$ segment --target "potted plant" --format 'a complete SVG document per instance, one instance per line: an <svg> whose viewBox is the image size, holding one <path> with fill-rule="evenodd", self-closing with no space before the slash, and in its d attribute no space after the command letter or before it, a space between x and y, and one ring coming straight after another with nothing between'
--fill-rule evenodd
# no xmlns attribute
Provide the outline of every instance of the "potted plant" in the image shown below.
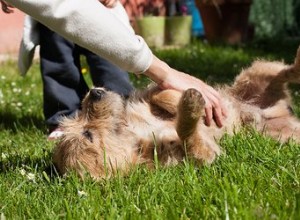
<svg viewBox="0 0 300 220"><path fill-rule="evenodd" d="M141 35L150 47L158 48L163 46L165 42L164 43L165 35L165 9L164 0L153 0L155 1L147 0L139 1L139 2L137 6L139 13L137 17L136 18L136 27L135 29L138 34Z"/></svg>
<svg viewBox="0 0 300 220"><path fill-rule="evenodd" d="M145 40L149 46L157 48L161 47L166 44L173 45L187 45L190 41L191 35L192 17L189 15L187 15L187 7L182 7L184 6L183 1L177 0L121 0L129 16L131 23L135 30L137 34L141 35ZM170 5L174 6L172 14L170 11L171 7L169 7Z"/></svg>
<svg viewBox="0 0 300 220"><path fill-rule="evenodd" d="M168 0L167 3L167 14L165 27L166 43L167 44L169 45L182 46L186 45L190 43L192 28L192 16L188 14L188 9L186 5L184 2L176 0Z"/></svg>
<svg viewBox="0 0 300 220"><path fill-rule="evenodd" d="M247 39L247 35L249 27L249 16L252 0L196 0L196 4L200 12L204 28L206 38L209 42L213 42L220 41L232 44L237 44L243 42Z"/></svg>

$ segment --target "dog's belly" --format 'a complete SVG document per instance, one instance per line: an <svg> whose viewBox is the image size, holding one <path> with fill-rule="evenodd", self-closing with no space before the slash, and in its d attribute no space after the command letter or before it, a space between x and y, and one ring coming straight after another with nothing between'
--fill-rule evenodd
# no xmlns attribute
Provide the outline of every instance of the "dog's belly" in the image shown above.
<svg viewBox="0 0 300 220"><path fill-rule="evenodd" d="M143 102L141 103L132 103L128 105L126 109L127 115L128 129L134 133L140 138L147 139L160 139L164 136L168 136L173 137L178 139L177 133L175 129L175 122L172 120L163 120L160 118L158 118L151 113L150 108L148 103Z"/></svg>

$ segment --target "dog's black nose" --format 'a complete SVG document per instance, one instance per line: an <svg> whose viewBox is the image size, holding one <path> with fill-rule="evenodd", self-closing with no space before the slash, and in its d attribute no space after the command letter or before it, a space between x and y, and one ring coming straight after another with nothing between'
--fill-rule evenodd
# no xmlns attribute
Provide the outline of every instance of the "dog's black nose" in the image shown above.
<svg viewBox="0 0 300 220"><path fill-rule="evenodd" d="M93 89L91 89L90 92L90 97L95 100L100 100L103 96L105 93L105 91L101 89L95 88Z"/></svg>

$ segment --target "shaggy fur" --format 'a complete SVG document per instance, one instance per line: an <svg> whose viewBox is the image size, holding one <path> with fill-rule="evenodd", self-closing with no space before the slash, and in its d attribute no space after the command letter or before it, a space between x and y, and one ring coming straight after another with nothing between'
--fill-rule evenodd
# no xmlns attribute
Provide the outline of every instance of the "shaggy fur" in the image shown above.
<svg viewBox="0 0 300 220"><path fill-rule="evenodd" d="M155 154L162 165L168 166L177 164L187 157L192 158L200 164L212 163L221 151L218 141L225 133L232 134L243 126L252 126L267 135L284 142L291 138L300 141L300 122L291 112L291 98L286 85L291 82L300 83L300 49L293 65L288 66L280 62L256 61L248 68L242 71L235 81L233 85L217 88L229 113L222 128L218 128L215 124L209 127L205 126L203 120L205 103L201 94L196 89L189 89L181 93L174 90L161 90L155 86L133 94L129 99L125 100L117 94L101 88L94 88L87 94L82 104L82 110L74 119L65 119L61 125L66 133L54 149L54 162L62 175L70 170L75 170L82 178L86 172L95 178L101 178L113 175L117 171L127 172L131 166L144 163L152 167Z"/></svg>

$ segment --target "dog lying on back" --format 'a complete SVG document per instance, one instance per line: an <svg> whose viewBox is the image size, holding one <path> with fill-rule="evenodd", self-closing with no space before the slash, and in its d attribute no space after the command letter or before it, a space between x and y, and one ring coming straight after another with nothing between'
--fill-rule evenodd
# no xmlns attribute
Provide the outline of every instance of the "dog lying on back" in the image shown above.
<svg viewBox="0 0 300 220"><path fill-rule="evenodd" d="M289 66L280 62L256 61L248 68L242 71L236 78L233 85L217 88L228 111L228 115L222 128L218 128L216 125L206 126L203 121L205 101L196 89L189 89L183 92L172 90L161 90L157 87L152 86L145 90L134 93L129 99L125 100L116 93L100 88L91 89L84 99L82 105L82 111L74 118L64 120L61 125L65 133L63 137L57 144L54 150L54 162L59 172L63 174L71 170L75 171L82 177L87 173L97 179L113 175L116 171L127 172L133 165L144 164L152 166L156 155L160 163L165 166L178 164L186 157L192 158L200 164L207 164L212 163L221 151L218 141L225 133L232 134L244 126L252 126L267 135L284 142L291 138L300 141L300 122L291 112L291 98L287 87L288 83L300 83L300 48L298 50L294 65Z"/></svg>

